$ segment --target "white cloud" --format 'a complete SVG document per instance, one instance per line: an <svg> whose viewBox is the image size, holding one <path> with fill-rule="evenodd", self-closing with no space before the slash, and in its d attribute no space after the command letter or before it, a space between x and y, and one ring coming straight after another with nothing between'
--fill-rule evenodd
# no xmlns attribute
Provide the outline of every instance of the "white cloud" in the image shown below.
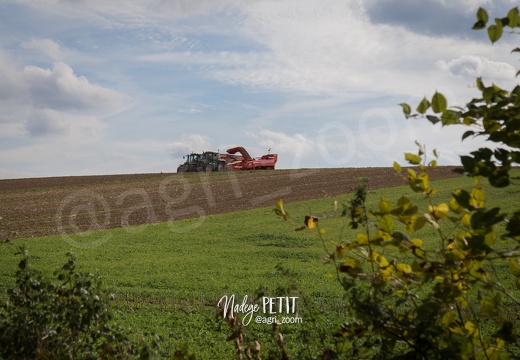
<svg viewBox="0 0 520 360"><path fill-rule="evenodd" d="M34 66L26 66L23 72L23 76L27 83L29 92L31 96L33 104L39 108L68 109L93 111L104 110L115 110L123 106L125 99L121 94L114 90L90 83L85 77L76 75L71 67L66 64L61 62L57 62L52 69L44 69Z"/></svg>
<svg viewBox="0 0 520 360"><path fill-rule="evenodd" d="M183 135L180 140L173 142L169 145L169 150L170 154L174 157L178 157L180 155L184 155L191 152L202 152L207 150L211 148L211 142L208 136L204 135L194 134L190 134L188 135Z"/></svg>
<svg viewBox="0 0 520 360"><path fill-rule="evenodd" d="M24 125L28 133L32 136L37 136L50 135L62 137L63 136L75 143L80 142L85 142L89 143L99 141L106 127L97 117L73 114L69 114L51 109L35 109L28 117Z"/></svg>
<svg viewBox="0 0 520 360"><path fill-rule="evenodd" d="M450 61L462 53L482 52L483 45L472 40L424 35L391 25L373 25L363 13L361 2L344 3L335 1L319 2L286 1L282 2L256 2L240 8L245 19L236 25L237 36L241 36L251 43L260 45L256 51L233 51L226 50L165 52L148 54L137 58L143 61L186 64L199 66L203 74L230 85L262 90L304 94L314 96L338 96L352 99L393 94L411 94L433 89L442 84L459 94L465 90L467 84L454 81L450 74L437 67L436 64ZM497 50L500 56L509 51L501 47L486 51L491 54Z"/></svg>
<svg viewBox="0 0 520 360"><path fill-rule="evenodd" d="M21 75L17 70L13 62L8 55L6 51L0 48L0 103L5 102L6 106L14 100L19 99L23 96L25 86L24 81Z"/></svg>
<svg viewBox="0 0 520 360"><path fill-rule="evenodd" d="M314 140L310 139L305 134L300 134L288 135L282 132L278 132L269 130L263 130L256 134L249 133L250 137L256 138L261 147L257 146L248 150L253 157L261 156L257 154L266 154L268 149L273 153L279 153L278 166L280 168L298 168L304 166L303 164L307 163L308 157L316 147Z"/></svg>
<svg viewBox="0 0 520 360"><path fill-rule="evenodd" d="M38 53L55 61L63 61L71 55L71 51L63 48L60 44L51 39L45 38L32 38L26 41L21 44L21 47L28 50L33 50Z"/></svg>
<svg viewBox="0 0 520 360"><path fill-rule="evenodd" d="M141 0L137 1L119 0L113 0L109 1L101 0L77 1L73 0L45 0L30 2L23 0L5 0L11 3L31 7L40 13L44 13L56 17L67 18L85 22L89 22L107 28L116 28L124 26L149 26L153 24L158 25L160 20L172 20L185 19L191 17L205 16L223 11L230 11L230 7L239 4L242 0L225 0L221 1L205 0Z"/></svg>
<svg viewBox="0 0 520 360"><path fill-rule="evenodd" d="M493 61L484 57L475 55L462 55L448 61L441 60L436 64L441 70L446 71L455 76L461 76L469 80L473 80L477 77L483 77L485 82L487 79L491 79L496 83L505 82L510 83L514 81L516 70L512 65L504 62Z"/></svg>

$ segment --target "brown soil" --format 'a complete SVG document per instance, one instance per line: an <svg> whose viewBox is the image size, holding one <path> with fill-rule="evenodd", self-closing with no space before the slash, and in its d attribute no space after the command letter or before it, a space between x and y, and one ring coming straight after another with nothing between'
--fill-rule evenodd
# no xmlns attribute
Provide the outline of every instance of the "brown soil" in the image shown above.
<svg viewBox="0 0 520 360"><path fill-rule="evenodd" d="M393 168L338 168L214 173L160 174L143 174L40 178L0 180L0 241L10 238L59 234L156 222L230 212L273 205L278 197L287 203L349 193L358 185L360 176L368 178L369 189L403 185L404 181L396 175ZM460 176L453 172L453 167L439 167L430 173L431 180Z"/></svg>

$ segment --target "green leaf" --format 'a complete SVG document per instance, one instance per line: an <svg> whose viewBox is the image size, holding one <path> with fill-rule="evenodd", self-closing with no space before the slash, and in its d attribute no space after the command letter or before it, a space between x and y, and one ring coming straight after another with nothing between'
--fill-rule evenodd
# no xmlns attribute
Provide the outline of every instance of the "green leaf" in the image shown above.
<svg viewBox="0 0 520 360"><path fill-rule="evenodd" d="M515 8L513 8L508 12L507 17L509 21L508 26L512 28L514 28L520 19L518 6L517 8L516 6Z"/></svg>
<svg viewBox="0 0 520 360"><path fill-rule="evenodd" d="M475 134L475 132L473 131L467 131L463 134L462 139L462 140L466 139L466 138Z"/></svg>
<svg viewBox="0 0 520 360"><path fill-rule="evenodd" d="M379 229L380 229L388 233L392 233L395 228L395 223L393 217L392 217L389 215L385 215L380 219L379 224Z"/></svg>
<svg viewBox="0 0 520 360"><path fill-rule="evenodd" d="M421 163L421 157L415 154L409 153L405 153L405 160L409 162L409 163L413 165L417 165Z"/></svg>
<svg viewBox="0 0 520 360"><path fill-rule="evenodd" d="M502 25L504 27L509 25L509 20L506 16L505 18L497 19L499 18L495 19L495 20L498 25Z"/></svg>
<svg viewBox="0 0 520 360"><path fill-rule="evenodd" d="M520 47L516 47L518 48L513 49L511 52L520 52Z"/></svg>
<svg viewBox="0 0 520 360"><path fill-rule="evenodd" d="M403 108L403 113L408 117L411 113L411 109L410 105L409 105L405 103L400 103L402 104L398 104Z"/></svg>
<svg viewBox="0 0 520 360"><path fill-rule="evenodd" d="M497 305L493 299L482 299L480 306L480 314L483 318L487 318L496 316L498 313Z"/></svg>
<svg viewBox="0 0 520 360"><path fill-rule="evenodd" d="M516 277L520 277L520 268L519 259L517 258L512 258L514 259L510 259L508 263L511 274L515 276Z"/></svg>
<svg viewBox="0 0 520 360"><path fill-rule="evenodd" d="M441 119L443 126L446 125L457 124L459 123L458 118L458 113L452 110L447 110L445 111L444 111L441 117Z"/></svg>
<svg viewBox="0 0 520 360"><path fill-rule="evenodd" d="M491 42L494 43L500 39L502 35L503 31L503 27L501 23L497 23L488 27L488 36Z"/></svg>
<svg viewBox="0 0 520 360"><path fill-rule="evenodd" d="M397 172L401 172L402 168L399 163L398 163L395 161L394 160L393 167Z"/></svg>
<svg viewBox="0 0 520 360"><path fill-rule="evenodd" d="M484 29L486 25L487 24L483 21L478 21L473 25L472 29L474 30L477 30Z"/></svg>
<svg viewBox="0 0 520 360"><path fill-rule="evenodd" d="M421 216L416 216L415 218L414 216L412 227L410 228L411 232L416 231L417 231L423 228L426 223L425 219ZM422 244L419 246L422 247Z"/></svg>
<svg viewBox="0 0 520 360"><path fill-rule="evenodd" d="M426 118L433 124L435 124L441 121L439 117L431 115L427 115Z"/></svg>
<svg viewBox="0 0 520 360"><path fill-rule="evenodd" d="M494 171L489 177L489 181L492 186L498 188L506 187L510 184L508 171L507 171L501 170L503 171Z"/></svg>
<svg viewBox="0 0 520 360"><path fill-rule="evenodd" d="M512 322L508 321L504 321L502 325L502 327L494 336L503 340L510 343L515 343L516 341L516 333L515 328L512 323ZM509 357L504 355L504 359L508 359Z"/></svg>
<svg viewBox="0 0 520 360"><path fill-rule="evenodd" d="M447 107L447 101L443 94L437 92L433 95L432 100L432 104L431 102L432 110L436 113L440 113L446 111Z"/></svg>
<svg viewBox="0 0 520 360"><path fill-rule="evenodd" d="M477 21L482 21L486 24L489 19L489 17L487 12L484 8L480 7L479 8L476 15L477 19Z"/></svg>
<svg viewBox="0 0 520 360"><path fill-rule="evenodd" d="M426 112L431 105L429 101L425 98L423 98L423 99L420 103L417 108L417 112L418 112L421 114L427 113Z"/></svg>
<svg viewBox="0 0 520 360"><path fill-rule="evenodd" d="M392 210L393 209L392 205L389 201L382 198L381 197L379 204L379 209L382 213L387 214L389 214Z"/></svg>
<svg viewBox="0 0 520 360"><path fill-rule="evenodd" d="M460 189L458 189L454 191L452 195L455 200L458 204L464 208L469 209L467 208L472 208L470 204L471 195L468 191Z"/></svg>
<svg viewBox="0 0 520 360"><path fill-rule="evenodd" d="M481 77L478 77L476 80L476 84L478 89L481 91L482 91L486 88L485 87L484 85Z"/></svg>
<svg viewBox="0 0 520 360"><path fill-rule="evenodd" d="M461 156L460 155L462 165L464 166L465 171L472 175L475 170L475 160L473 157L465 155Z"/></svg>

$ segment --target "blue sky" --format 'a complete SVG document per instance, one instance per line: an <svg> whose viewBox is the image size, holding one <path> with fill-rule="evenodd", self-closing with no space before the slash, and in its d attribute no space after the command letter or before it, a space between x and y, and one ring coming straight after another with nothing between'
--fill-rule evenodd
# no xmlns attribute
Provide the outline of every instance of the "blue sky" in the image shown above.
<svg viewBox="0 0 520 360"><path fill-rule="evenodd" d="M278 168L301 168L391 166L394 160L402 162L404 151L415 151L415 139L440 152L440 164L458 164L458 155L480 146L478 141L459 141L464 129L434 127L426 121L405 120L398 103L417 104L423 96L431 96L436 90L444 93L453 104L462 104L477 95L473 80L478 76L507 88L514 86L518 59L509 52L520 43L517 35L505 35L505 40L491 46L484 31L471 31L478 6L484 6L492 17L505 15L516 1L458 0L248 0L162 0L73 0L0 0L0 178L129 173L174 172L185 153L244 146L255 157L269 151L279 154Z"/></svg>

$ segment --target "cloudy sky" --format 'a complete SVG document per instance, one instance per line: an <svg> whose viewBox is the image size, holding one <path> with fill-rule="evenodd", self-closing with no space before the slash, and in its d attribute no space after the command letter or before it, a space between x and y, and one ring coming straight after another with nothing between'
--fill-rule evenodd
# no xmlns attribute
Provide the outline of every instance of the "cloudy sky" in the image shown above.
<svg viewBox="0 0 520 360"><path fill-rule="evenodd" d="M299 0L0 0L0 178L127 173L174 172L187 151L224 150L241 144L255 157L270 151L279 154L278 168L391 166L394 159L403 162L403 152L415 150L414 140L439 149L441 164L458 164L458 154L479 146L475 141L460 142L461 128L433 126L424 120L404 120L399 102L418 103L423 96L431 96L436 90L445 94L452 104L462 104L477 95L474 83L475 76L511 89L519 62L510 49L519 45L519 35L505 35L505 40L491 46L484 31L471 31L478 6L484 6L492 17L505 15L517 2L510 0Z"/></svg>

